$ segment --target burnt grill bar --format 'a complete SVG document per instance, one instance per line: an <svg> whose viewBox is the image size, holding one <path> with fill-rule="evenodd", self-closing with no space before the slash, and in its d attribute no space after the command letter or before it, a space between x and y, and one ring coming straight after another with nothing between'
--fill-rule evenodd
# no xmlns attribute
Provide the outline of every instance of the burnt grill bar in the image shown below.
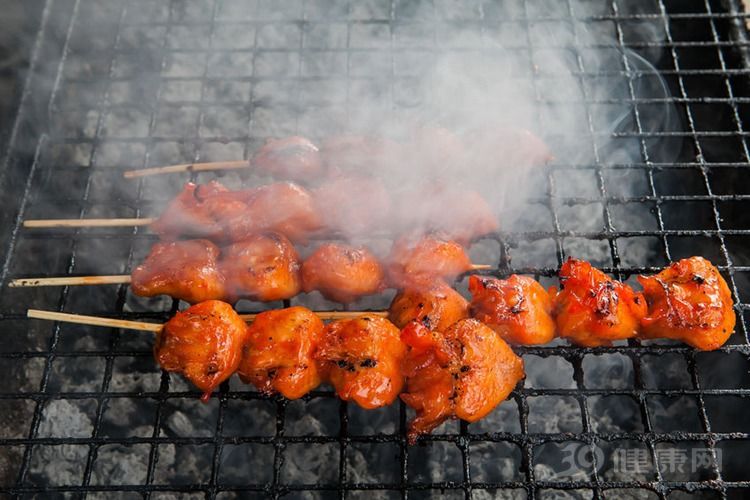
<svg viewBox="0 0 750 500"><path fill-rule="evenodd" d="M521 1L508 19L497 15L494 2L476 0L476 16L450 20L437 4L424 19L412 19L404 2L329 2L321 12L317 2L257 2L250 18L231 18L229 0L153 2L48 1L35 42L33 63L0 179L6 197L0 203L10 225L0 235L4 255L0 284L24 275L86 274L87 261L104 250L118 254L107 262L127 272L153 237L142 229L33 231L22 227L23 219L52 217L149 216L166 196L146 180L122 181L122 170L185 161L248 157L264 137L305 131L306 109L323 110L325 105L304 94L308 85L325 84L331 77L325 64L310 74L306 56L331 57L345 86L346 119L356 110L361 87L377 86L393 108L400 106L399 29L417 21L431 30L430 43L418 48L427 60L443 52L477 51L475 47L441 47L437 25L468 26L488 38L494 26L519 25L523 34L511 48L528 58L528 74L517 82L530 87L536 106L577 105L584 111L594 162L577 165L560 156L544 170L546 189L524 202L543 213L543 227L504 228L492 238L498 247L496 277L518 272L552 279L565 256L600 242L597 265L620 279L654 271L667 262L692 254L706 254L726 277L737 302L738 326L730 342L716 353L698 353L682 345L632 342L607 348L580 348L562 345L517 348L529 367L547 360L570 373L570 384L556 386L532 373L523 388L513 391L496 429L458 423L443 427L411 449L405 442L407 415L405 405L365 415L327 390L315 390L298 403L264 396L234 383L225 384L207 407L190 406L198 394L153 367L147 340L127 332L35 326L24 318L25 308L34 306L132 319L165 319L179 307L175 301L140 304L121 286L93 291L0 289L0 374L7 383L0 391L0 491L19 498L52 493L158 498L161 493L193 493L214 499L253 494L289 498L353 498L378 492L384 497L418 498L432 494L472 498L486 498L503 490L514 498L542 498L559 492L575 498L617 498L625 489L638 498L676 498L679 493L698 492L709 498L744 498L750 489L745 458L750 450L750 429L739 415L734 421L720 418L716 406L748 405L750 352L746 316L750 286L750 261L743 246L750 242L750 221L745 214L750 196L743 174L749 163L750 72L745 14L736 0L643 1L644 12L628 12L623 1L608 1L597 15L583 15L567 0L565 16L547 15ZM574 58L581 98L547 97L543 87L556 73L536 63L545 50L569 50ZM662 466L663 447L697 444L709 450L710 464L697 475L679 476ZM625 51L661 51L656 65L672 92L669 98L639 96L637 83L654 75L635 64ZM649 469L641 476L619 477L597 451L619 447L646 452ZM546 459L569 443L581 443L593 462L567 478L548 471ZM655 132L645 124L650 105L674 104L685 121L682 130ZM694 412L690 428L666 429L652 406L653 401L693 402L679 409ZM595 122L596 106L628 105L632 129L601 131ZM576 425L540 428L539 402L552 398L577 415ZM623 398L634 405L633 426L604 424L598 402ZM612 77L625 80L627 93L622 99L597 96L586 90L593 80ZM606 161L605 141L636 140L640 160ZM617 51L622 69L615 71L587 67L586 51ZM540 41L532 31L545 22L566 24L573 42ZM613 28L614 42L583 43L579 29L601 23ZM601 220L600 229L569 227L570 210L585 206ZM375 48L357 44L351 33L362 27L385 29L385 41ZM358 57L377 57L385 53L385 75L352 72ZM298 42L276 46L263 39L264 28L298 30ZM652 146L656 139L683 139L679 157L665 160ZM564 192L559 175L581 175L592 187L586 194ZM654 214L649 228L629 223L623 212L645 206ZM663 38L653 41L635 38L638 22L658 26ZM295 461L315 456L326 461L312 477ZM285 127L269 130L264 112L284 113ZM301 423L308 412L328 413L309 430ZM486 471L487 463L510 463L510 476ZM195 462L196 477L178 474L184 457ZM624 372L595 371L606 360L617 359ZM230 45L221 32L239 27L248 30ZM314 28L333 46L306 44ZM247 123L246 129L211 123L217 113L225 120ZM174 184L211 177L193 173L171 178ZM683 379L677 382L656 372L677 367ZM129 410L124 427L111 419L118 408ZM633 251L630 243L645 240L655 252ZM289 58L289 66L275 73L271 58ZM71 430L55 427L54 419L74 419ZM598 383L599 377L622 377L623 384ZM641 186L633 192L619 191L619 182ZM249 419L238 433L236 414ZM87 27L100 36L84 41ZM296 89L267 90L291 82ZM237 461L247 467L238 478ZM44 467L57 459L56 471ZM194 428L179 419L196 420ZM527 252L539 260L522 260Z"/></svg>

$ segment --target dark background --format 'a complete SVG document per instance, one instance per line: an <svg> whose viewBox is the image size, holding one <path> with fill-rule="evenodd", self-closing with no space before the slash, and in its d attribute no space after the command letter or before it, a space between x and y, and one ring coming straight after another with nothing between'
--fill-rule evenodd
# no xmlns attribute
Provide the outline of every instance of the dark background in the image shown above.
<svg viewBox="0 0 750 500"><path fill-rule="evenodd" d="M5 152L14 119L20 100L33 47L34 37L38 30L44 1L39 0L1 0L0 5L0 151Z"/></svg>

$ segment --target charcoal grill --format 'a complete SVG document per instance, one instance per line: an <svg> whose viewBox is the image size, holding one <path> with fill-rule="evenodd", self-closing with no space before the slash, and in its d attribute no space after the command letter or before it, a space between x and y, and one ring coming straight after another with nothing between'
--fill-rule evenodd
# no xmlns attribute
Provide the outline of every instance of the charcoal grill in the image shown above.
<svg viewBox="0 0 750 500"><path fill-rule="evenodd" d="M589 259L622 280L656 269L672 260L694 254L708 256L724 273L737 301L738 326L727 345L712 354L672 343L632 341L608 348L580 349L563 343L517 349L526 359L528 378L496 412L479 424L448 422L414 448L406 446L404 405L367 413L337 399L325 387L296 402L268 398L232 380L205 406L183 381L158 372L151 359L150 339L129 332L28 321L24 312L29 307L139 319L165 320L179 305L168 300L137 300L124 287L0 290L0 375L0 491L12 497L253 497L316 498L320 497L609 498L745 498L750 495L749 358L745 302L750 291L750 185L747 181L750 86L746 16L736 0L565 2L401 2L396 0L256 2L224 0L121 1L47 0L36 36L29 41L31 67L2 159L2 284L22 276L128 272L154 238L142 229L32 231L21 226L24 219L59 217L135 217L152 215L188 176L124 182L122 170L184 161L246 158L265 137L297 133L321 136L346 123L362 99L376 99L394 111L408 106L410 50L428 62L438 51L488 50L505 31L523 35L510 42L528 62L529 72L518 80L532 89L537 106L565 103L589 113L582 135L593 144L593 162L572 165L563 154L542 171L543 188L523 205L525 214L538 214L479 244L478 255L494 257L498 277L517 271L554 282L557 267L568 253ZM539 51L565 49L576 61L580 98L548 97L542 90L555 69L536 66ZM708 461L696 470L678 471L666 463L665 449L707 448ZM669 96L642 96L637 88L654 73L643 69L639 55L656 66L670 88ZM645 123L650 107L673 106L681 126L654 132ZM595 107L622 104L630 111L617 127L603 132L594 121ZM647 465L639 473L619 474L611 459L616 450L635 450ZM590 94L588 85L600 78L621 79L627 92L616 99ZM604 138L635 144L636 157L618 161L596 145ZM587 67L588 54L606 51L622 68L618 70ZM548 24L568 27L570 39L539 39L535 30ZM583 43L578 35L583 26L606 35L606 43ZM328 86L341 100L316 100L312 87ZM386 308L388 296L358 306ZM562 467L570 450L576 455L571 468ZM257 310L268 305L242 303L244 310Z"/></svg>

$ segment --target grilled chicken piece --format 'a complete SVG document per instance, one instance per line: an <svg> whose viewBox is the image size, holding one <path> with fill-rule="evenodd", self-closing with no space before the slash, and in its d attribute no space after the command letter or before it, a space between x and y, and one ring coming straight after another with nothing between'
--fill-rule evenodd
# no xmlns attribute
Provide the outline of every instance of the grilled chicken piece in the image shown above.
<svg viewBox="0 0 750 500"><path fill-rule="evenodd" d="M429 329L441 332L459 320L468 318L469 304L458 292L442 281L435 281L430 286L411 288L400 291L392 301L389 311L389 318L398 328L404 328L410 321L417 321Z"/></svg>
<svg viewBox="0 0 750 500"><path fill-rule="evenodd" d="M725 281L716 268L707 260L701 257L691 257L674 263L655 276L640 276L638 279L644 290L644 294L648 307L648 313L641 319L642 335L646 338L668 338L682 341L698 349L706 351L716 349L722 346L732 334L736 320L731 293Z"/></svg>
<svg viewBox="0 0 750 500"><path fill-rule="evenodd" d="M247 333L247 325L229 304L215 300L208 300L192 306L184 311L178 313L165 324L163 330L158 334L154 350L155 357L161 368L167 371L180 373L204 393L202 398L205 402L210 396L211 392L236 371L240 363L242 347Z"/></svg>
<svg viewBox="0 0 750 500"><path fill-rule="evenodd" d="M226 294L224 277L218 268L217 261L221 250L209 240L199 239L170 242L159 242L154 245L145 260L132 271L130 287L137 296L151 297L164 294L191 303L196 303L212 299L223 299Z"/></svg>
<svg viewBox="0 0 750 500"><path fill-rule="evenodd" d="M376 293L383 289L383 270L377 259L364 247L356 248L341 244L323 244L303 262L301 271L303 291L308 292L318 290L327 298L334 301L345 303L351 302L362 296Z"/></svg>
<svg viewBox="0 0 750 500"><path fill-rule="evenodd" d="M406 231L421 232L437 232L464 245L483 236L497 231L499 227L497 216L482 195L473 190L449 186L436 182L405 193L398 197L399 205L397 212Z"/></svg>
<svg viewBox="0 0 750 500"><path fill-rule="evenodd" d="M277 182L254 189L246 199L246 210L242 213L224 220L226 231L231 241L240 241L255 233L270 231L281 233L294 242L306 243L311 234L321 229L322 223L310 193L298 185L287 182Z"/></svg>
<svg viewBox="0 0 750 500"><path fill-rule="evenodd" d="M399 329L385 318L365 315L354 319L335 321L326 326L323 339L315 355L324 376L334 387L339 397L346 401L353 401L363 408L370 409L381 407L392 403L398 395L403 385L401 363L405 354L405 347L401 341Z"/></svg>
<svg viewBox="0 0 750 500"><path fill-rule="evenodd" d="M335 234L340 234L351 237L371 234L375 231L383 230L390 214L391 203L390 194L381 181L376 178L362 175L349 175L336 177L328 180L314 191L314 197L321 217L325 224L327 230Z"/></svg>
<svg viewBox="0 0 750 500"><path fill-rule="evenodd" d="M570 258L562 265L559 275L563 289L558 291L553 287L550 291L553 300L556 323L559 336L568 339L575 344L587 347L610 345L612 341L632 338L638 333L640 320L646 313L646 302L641 293L636 294L629 286L614 280L584 261Z"/></svg>
<svg viewBox="0 0 750 500"><path fill-rule="evenodd" d="M269 232L250 236L244 240L234 243L223 250L219 266L226 280L227 295L234 300L241 298L262 301L270 301L288 299L298 294L301 289L300 264L299 257L292 243L284 236L277 233Z"/></svg>
<svg viewBox="0 0 750 500"><path fill-rule="evenodd" d="M504 280L473 275L469 279L469 290L472 295L471 308L471 315L494 330L507 342L524 345L544 344L550 342L555 337L555 323L552 317L552 302L547 292L537 281L525 276L513 275Z"/></svg>
<svg viewBox="0 0 750 500"><path fill-rule="evenodd" d="M182 191L171 201L158 219L151 226L151 230L158 234L164 239L191 238L206 238L220 241L226 239L227 235L224 221L242 216L246 210L245 198L251 194L253 190L231 191L218 182L212 181L203 185L198 185L194 183L186 183Z"/></svg>
<svg viewBox="0 0 750 500"><path fill-rule="evenodd" d="M279 139L268 139L253 158L252 163L257 167L275 178L303 182L309 182L320 176L323 170L323 165L318 147L306 138L296 136Z"/></svg>
<svg viewBox="0 0 750 500"><path fill-rule="evenodd" d="M454 324L443 333L431 331L418 322L410 322L402 332L402 339L409 348L403 366L406 379L406 390L400 398L416 411L416 418L409 423L408 440L413 445L419 435L429 432L449 418L459 418L472 423L483 417L508 396L524 375L523 362L493 330L474 319L464 319Z"/></svg>
<svg viewBox="0 0 750 500"><path fill-rule="evenodd" d="M302 397L321 383L321 378L312 354L323 337L324 324L315 313L303 307L291 307L284 309L268 311L258 314L248 329L248 335L238 373L241 379L256 386L260 391L266 394L279 393L290 400Z"/></svg>
<svg viewBox="0 0 750 500"><path fill-rule="evenodd" d="M411 288L430 285L434 280L443 279L450 282L459 275L471 269L471 261L464 248L455 241L442 239L438 234L415 239L404 236L395 242L388 258L388 278L391 285L397 288Z"/></svg>

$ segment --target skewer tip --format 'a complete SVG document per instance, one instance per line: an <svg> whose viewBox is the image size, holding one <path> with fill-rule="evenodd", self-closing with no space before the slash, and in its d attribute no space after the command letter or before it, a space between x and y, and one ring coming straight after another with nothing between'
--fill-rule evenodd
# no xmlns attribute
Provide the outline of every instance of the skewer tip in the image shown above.
<svg viewBox="0 0 750 500"><path fill-rule="evenodd" d="M473 264L471 265L471 269L472 271L483 270L488 270L493 269L493 266L488 264Z"/></svg>

